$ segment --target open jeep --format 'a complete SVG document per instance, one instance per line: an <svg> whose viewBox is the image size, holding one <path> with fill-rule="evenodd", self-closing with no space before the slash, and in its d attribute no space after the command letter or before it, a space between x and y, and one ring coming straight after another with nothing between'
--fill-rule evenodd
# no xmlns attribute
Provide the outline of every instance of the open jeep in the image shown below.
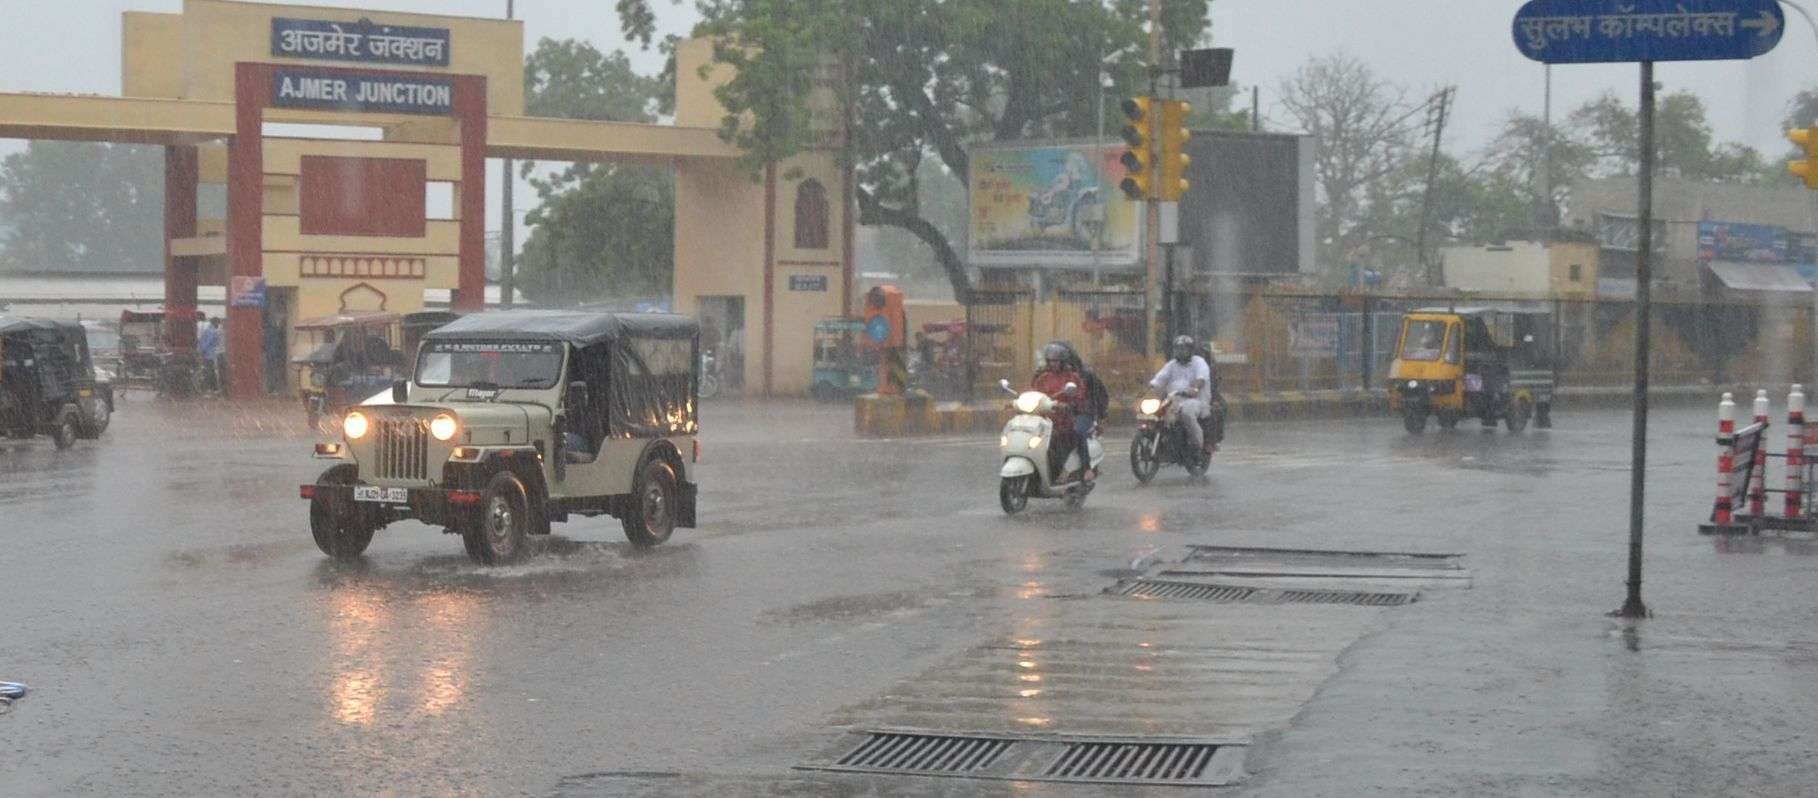
<svg viewBox="0 0 1818 798"><path fill-rule="evenodd" d="M378 528L410 517L460 535L471 559L486 564L509 562L524 554L527 535L549 533L551 522L604 514L619 518L631 543L647 547L667 541L675 527L694 527L697 490L687 465L697 459L698 323L690 318L666 314L618 314L575 311L500 311L467 316L427 334L417 354L413 377L349 410L342 419L342 441L316 444L316 458L338 461L299 492L309 502L311 531L321 551L339 560L360 557Z"/></svg>

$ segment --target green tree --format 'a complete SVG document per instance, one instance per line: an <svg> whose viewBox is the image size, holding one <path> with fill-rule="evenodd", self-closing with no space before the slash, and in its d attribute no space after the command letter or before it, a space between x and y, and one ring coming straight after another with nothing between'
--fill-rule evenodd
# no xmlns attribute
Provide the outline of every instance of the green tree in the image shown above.
<svg viewBox="0 0 1818 798"><path fill-rule="evenodd" d="M0 216L12 229L0 243L0 268L19 271L162 271L163 159L158 147L47 141L32 141L24 152L12 154L0 162Z"/></svg>
<svg viewBox="0 0 1818 798"><path fill-rule="evenodd" d="M1695 180L1757 182L1764 176L1764 161L1755 149L1736 143L1716 144L1702 99L1688 92L1672 92L1658 98L1655 119L1656 167L1661 173ZM1633 175L1639 170L1639 113L1611 92L1580 106L1568 116L1567 126L1596 152L1595 172L1607 175Z"/></svg>
<svg viewBox="0 0 1818 798"><path fill-rule="evenodd" d="M1540 117L1510 110L1497 134L1485 150L1484 197L1504 208L1514 205L1528 209L1527 217L1503 215L1501 222L1507 230L1521 227L1548 228L1556 226L1561 215L1560 210L1572 182L1587 175L1597 159L1597 151L1577 132L1549 124ZM1498 191L1505 191L1513 197L1497 197Z"/></svg>
<svg viewBox="0 0 1818 798"><path fill-rule="evenodd" d="M1095 134L1102 63L1113 81L1113 97L1132 94L1147 81L1141 65L1145 42L1146 2L1137 0L701 0L704 21L697 33L717 38L716 61L734 66L734 77L717 92L728 112L722 134L743 148L749 169L777 163L825 139L808 107L816 71L831 63L837 101L851 107L852 128L839 141L841 160L855 168L859 224L892 226L907 231L932 250L961 301L970 298L970 282L952 239L923 212L918 187L920 164L932 155L958 180L968 180L967 146L980 142ZM1200 41L1209 27L1207 0L1166 0L1163 5L1166 52ZM629 37L649 45L654 18L648 0L618 0L621 20Z"/></svg>
<svg viewBox="0 0 1818 798"><path fill-rule="evenodd" d="M631 165L576 163L550 175L529 178L542 202L524 217L531 229L518 260L517 287L537 303L568 305L614 297L646 297L667 295L673 270L674 175L666 168ZM668 105L673 83L660 78L637 75L622 52L606 54L581 41L543 39L526 61L526 110L533 116L627 122L650 122ZM523 174L532 176L535 164L524 163Z"/></svg>

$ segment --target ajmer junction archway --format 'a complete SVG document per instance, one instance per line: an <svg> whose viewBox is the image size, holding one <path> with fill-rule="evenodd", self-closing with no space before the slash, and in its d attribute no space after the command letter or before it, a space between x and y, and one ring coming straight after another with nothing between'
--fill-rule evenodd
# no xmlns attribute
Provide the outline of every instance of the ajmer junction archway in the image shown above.
<svg viewBox="0 0 1818 798"><path fill-rule="evenodd" d="M198 285L227 287L228 393L239 399L258 395L264 387L264 323L359 310L420 311L426 290L449 289L454 310L479 311L485 299L485 158L626 162L670 165L676 174L674 309L728 318L740 328L749 386L764 393L804 394L810 382L811 321L853 309L851 181L828 152L812 152L768 168L755 180L717 131L725 112L713 95L727 68L713 65L709 41L684 42L678 50L675 124L631 124L525 117L523 25L515 21L211 0L185 0L180 14L128 12L123 17L122 97L0 93L0 137L163 145L165 153L164 297L174 347L194 345ZM376 141L310 135L318 126L377 128Z"/></svg>

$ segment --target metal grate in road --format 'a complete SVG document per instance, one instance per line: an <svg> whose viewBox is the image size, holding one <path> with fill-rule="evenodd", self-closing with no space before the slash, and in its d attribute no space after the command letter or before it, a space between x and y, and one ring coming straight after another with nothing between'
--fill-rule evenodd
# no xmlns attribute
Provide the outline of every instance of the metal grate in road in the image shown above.
<svg viewBox="0 0 1818 798"><path fill-rule="evenodd" d="M1231 564L1262 561L1292 566L1377 567L1412 569L1457 570L1463 568L1458 561L1463 555L1450 553L1332 550L1256 547L1244 547L1192 544L1187 559L1191 561L1209 561Z"/></svg>
<svg viewBox="0 0 1818 798"><path fill-rule="evenodd" d="M1298 603L1305 604L1332 604L1366 606L1402 606L1417 600L1418 592L1389 592L1293 589L1287 590L1209 583L1138 578L1122 580L1106 590L1106 594L1151 599L1175 599L1229 603L1266 604Z"/></svg>
<svg viewBox="0 0 1818 798"><path fill-rule="evenodd" d="M1069 745L1042 773L1043 778L1068 781L1131 784L1204 784L1212 773L1211 764L1219 746L1211 744L1170 743L1077 742Z"/></svg>
<svg viewBox="0 0 1818 798"><path fill-rule="evenodd" d="M989 768L1013 744L1013 740L997 738L930 734L871 733L858 747L836 761L835 768L898 773L951 774L962 775Z"/></svg>
<svg viewBox="0 0 1818 798"><path fill-rule="evenodd" d="M1115 595L1133 596L1149 598L1166 598L1230 602L1245 601L1258 591L1253 588L1223 585L1143 579L1122 580L1108 591Z"/></svg>
<svg viewBox="0 0 1818 798"><path fill-rule="evenodd" d="M1401 606L1413 602L1418 594L1350 591L1302 590L1286 590L1279 593L1278 603L1345 604L1367 606Z"/></svg>

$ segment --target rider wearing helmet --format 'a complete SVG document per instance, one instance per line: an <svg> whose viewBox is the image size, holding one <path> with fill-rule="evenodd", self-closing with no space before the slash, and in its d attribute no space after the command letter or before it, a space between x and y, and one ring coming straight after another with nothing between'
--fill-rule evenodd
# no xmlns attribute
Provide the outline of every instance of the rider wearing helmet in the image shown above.
<svg viewBox="0 0 1818 798"><path fill-rule="evenodd" d="M1171 358L1150 382L1150 386L1159 396L1179 395L1169 406L1167 422L1173 425L1183 413L1196 423L1185 425L1193 445L1203 450L1206 446L1204 431L1201 422L1208 417L1211 380L1211 369L1206 359L1196 354L1195 340L1191 336L1183 335L1174 338Z"/></svg>
<svg viewBox="0 0 1818 798"><path fill-rule="evenodd" d="M1076 446L1081 449L1082 476L1090 476L1083 436L1078 429L1079 411L1086 408L1087 400L1084 389L1084 379L1073 363L1076 358L1069 347L1056 341L1043 347L1042 362L1032 381L1032 388L1055 399L1056 405L1053 420L1053 438L1050 448L1050 471L1056 483L1064 480L1059 470L1064 467L1068 456ZM1075 386L1072 392L1064 392L1069 382Z"/></svg>

